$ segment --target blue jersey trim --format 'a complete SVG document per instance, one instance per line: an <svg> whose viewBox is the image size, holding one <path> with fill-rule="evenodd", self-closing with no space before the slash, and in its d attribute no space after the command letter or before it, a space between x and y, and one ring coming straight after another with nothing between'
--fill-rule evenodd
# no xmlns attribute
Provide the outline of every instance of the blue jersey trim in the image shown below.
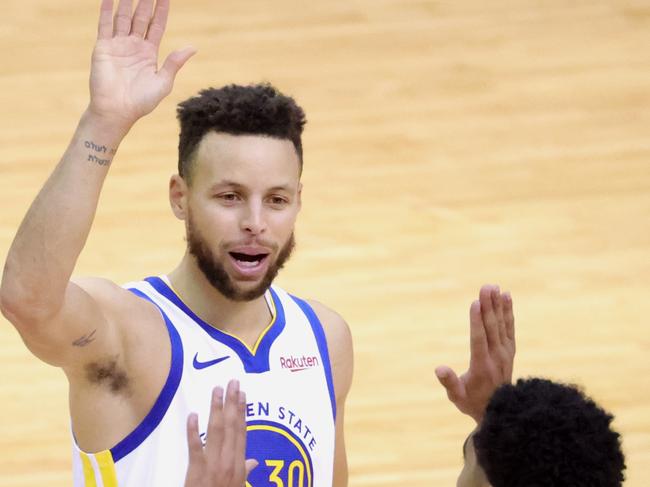
<svg viewBox="0 0 650 487"><path fill-rule="evenodd" d="M336 401L333 384L333 380L327 343L324 331L321 323L311 306L305 301L292 295L290 295L307 317L311 325L314 335L316 339L319 351L322 358L327 383L331 401L333 416L334 420L336 420Z"/></svg>
<svg viewBox="0 0 650 487"><path fill-rule="evenodd" d="M301 437L296 434L293 430L286 425L278 422L273 421L256 419L257 420L251 420L246 422L247 428L254 426L264 426L282 429L283 430L291 435L300 445L308 455L311 460L311 455L309 455L310 450L309 450Z"/></svg>
<svg viewBox="0 0 650 487"><path fill-rule="evenodd" d="M263 373L270 370L269 354L271 346L285 327L285 316L281 301L274 290L270 288L271 294L276 311L275 321L262 338L254 354L237 338L221 331L207 323L195 314L160 277L149 277L144 279L158 292L174 304L196 323L211 337L229 347L238 355L247 373Z"/></svg>
<svg viewBox="0 0 650 487"><path fill-rule="evenodd" d="M170 371L165 384L152 408L140 424L128 435L116 445L110 449L114 462L118 462L141 444L161 422L168 409L180 383L183 371L183 348L179 334L165 313L156 305L164 318L171 342L171 360ZM139 290L135 289L129 289L134 294L155 304L149 297Z"/></svg>

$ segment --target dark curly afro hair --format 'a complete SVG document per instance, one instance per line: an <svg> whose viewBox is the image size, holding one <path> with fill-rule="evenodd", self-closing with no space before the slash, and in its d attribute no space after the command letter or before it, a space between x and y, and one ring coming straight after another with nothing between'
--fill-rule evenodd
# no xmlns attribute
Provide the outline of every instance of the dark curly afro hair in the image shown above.
<svg viewBox="0 0 650 487"><path fill-rule="evenodd" d="M489 402L485 416L473 438L477 459L493 487L610 487L621 486L624 479L625 462L621 447L621 436L610 428L613 416L602 409L576 387L557 383L544 378L519 379L515 385L504 385L497 390Z"/></svg>
<svg viewBox="0 0 650 487"><path fill-rule="evenodd" d="M296 149L302 171L302 148L301 135L306 121L304 111L292 98L282 94L274 87L267 83L244 86L232 84L221 88L210 88L203 90L197 95L179 104L177 108L177 117L180 123L178 174L187 179L191 172L190 168L197 148L204 135L211 131L221 132L233 135L260 135L290 140Z"/></svg>

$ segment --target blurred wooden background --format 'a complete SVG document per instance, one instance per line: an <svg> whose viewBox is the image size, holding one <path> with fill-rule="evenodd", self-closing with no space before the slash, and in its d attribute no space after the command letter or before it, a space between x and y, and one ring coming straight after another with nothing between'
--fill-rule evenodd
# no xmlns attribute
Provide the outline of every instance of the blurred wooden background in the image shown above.
<svg viewBox="0 0 650 487"><path fill-rule="evenodd" d="M200 50L180 75L172 95L152 115L138 124L122 147L105 188L95 226L77 268L79 274L102 275L120 282L171 270L184 250L183 229L168 209L166 183L176 164L175 104L207 86L268 80L295 97L307 110L303 210L298 223L298 251L278 282L301 296L317 298L338 310L350 323L356 345L356 375L346 414L351 486L453 486L461 463L461 444L472 425L449 405L433 374L434 366L444 363L465 370L468 345L467 309L482 283L496 282L513 292L518 322L517 375L542 375L579 383L616 416L616 427L623 433L630 486L645 486L650 474L650 57L650 3L630 0L578 1L283 0L175 0L162 52L191 43ZM27 207L66 146L87 99L87 76L99 2L90 0L3 0L0 33L2 63L0 70L0 254L4 256ZM13 328L0 319L0 486L71 485L66 383L62 373L31 358Z"/></svg>

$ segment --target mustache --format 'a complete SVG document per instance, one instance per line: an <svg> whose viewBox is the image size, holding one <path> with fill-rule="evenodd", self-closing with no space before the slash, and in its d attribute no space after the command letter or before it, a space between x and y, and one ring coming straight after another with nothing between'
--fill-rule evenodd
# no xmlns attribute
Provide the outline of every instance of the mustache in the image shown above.
<svg viewBox="0 0 650 487"><path fill-rule="evenodd" d="M226 241L221 243L220 246L223 249L227 249L231 248L252 246L257 247L263 247L275 251L279 248L279 244L270 240L259 238L254 238L252 239Z"/></svg>

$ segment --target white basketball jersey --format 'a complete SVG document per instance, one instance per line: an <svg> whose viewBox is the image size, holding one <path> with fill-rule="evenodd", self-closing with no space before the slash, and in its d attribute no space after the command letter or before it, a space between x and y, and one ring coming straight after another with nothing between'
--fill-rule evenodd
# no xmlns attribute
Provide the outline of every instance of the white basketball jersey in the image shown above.
<svg viewBox="0 0 650 487"><path fill-rule="evenodd" d="M92 454L82 452L73 441L74 487L182 487L188 463L186 439L186 421L190 412L199 413L199 430L203 438L207 427L212 389L218 385L225 387L230 379L238 379L247 399L247 458L255 458L259 464L249 475L247 485L253 487L332 487L336 408L330 363L324 332L318 319L308 303L276 287L269 289L266 296L274 318L261 335L252 350L236 338L205 323L188 308L171 288L165 277L152 277L125 286L139 296L152 302L159 308L165 320L171 341L171 366L167 380L154 406L138 427L110 450Z"/></svg>

